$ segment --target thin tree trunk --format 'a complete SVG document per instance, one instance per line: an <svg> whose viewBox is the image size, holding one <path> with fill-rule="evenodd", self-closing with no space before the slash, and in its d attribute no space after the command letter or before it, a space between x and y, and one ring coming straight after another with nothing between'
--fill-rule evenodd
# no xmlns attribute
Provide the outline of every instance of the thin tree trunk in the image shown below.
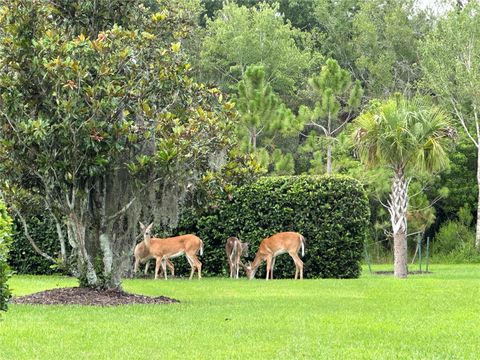
<svg viewBox="0 0 480 360"><path fill-rule="evenodd" d="M331 174L332 172L332 145L329 143L327 146L327 174Z"/></svg>
<svg viewBox="0 0 480 360"><path fill-rule="evenodd" d="M403 168L396 169L389 203L389 210L391 218L394 242L394 276L398 278L406 278L407 276L407 224L407 216L408 194L407 183L403 169Z"/></svg>
<svg viewBox="0 0 480 360"><path fill-rule="evenodd" d="M477 188L478 192L477 209L476 235L475 244L476 248L480 250L480 141L477 146ZM479 142L480 140L480 136L478 140Z"/></svg>

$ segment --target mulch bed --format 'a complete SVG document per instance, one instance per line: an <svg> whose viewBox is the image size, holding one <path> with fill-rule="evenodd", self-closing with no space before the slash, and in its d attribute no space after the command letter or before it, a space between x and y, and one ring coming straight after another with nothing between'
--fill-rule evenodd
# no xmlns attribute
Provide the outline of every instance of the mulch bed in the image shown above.
<svg viewBox="0 0 480 360"><path fill-rule="evenodd" d="M133 304L163 304L180 303L175 299L162 296L156 297L152 297L141 295L128 293L121 291L103 291L87 288L73 287L75 288L60 288L48 290L25 296L17 297L12 298L11 302L15 304L57 305L83 305L106 306L111 306Z"/></svg>

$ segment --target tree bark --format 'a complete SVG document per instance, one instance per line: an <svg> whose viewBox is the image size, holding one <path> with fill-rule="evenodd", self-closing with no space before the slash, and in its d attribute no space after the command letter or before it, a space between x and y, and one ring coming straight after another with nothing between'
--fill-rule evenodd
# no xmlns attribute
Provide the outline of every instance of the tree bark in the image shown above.
<svg viewBox="0 0 480 360"><path fill-rule="evenodd" d="M329 143L327 146L327 174L331 174L332 172L332 145Z"/></svg>
<svg viewBox="0 0 480 360"><path fill-rule="evenodd" d="M408 193L408 187L403 168L400 167L396 169L389 202L389 211L391 216L394 244L394 276L398 278L406 278L408 269L407 268L407 219Z"/></svg>

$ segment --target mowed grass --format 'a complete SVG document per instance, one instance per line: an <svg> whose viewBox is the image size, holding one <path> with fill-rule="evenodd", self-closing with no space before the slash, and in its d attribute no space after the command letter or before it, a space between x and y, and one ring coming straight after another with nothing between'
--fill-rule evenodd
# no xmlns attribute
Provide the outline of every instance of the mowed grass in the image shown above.
<svg viewBox="0 0 480 360"><path fill-rule="evenodd" d="M252 281L206 278L200 281L176 280L161 281L147 280L125 280L124 285L126 291L151 295L164 295L180 299L182 304L162 305L133 305L113 307L45 306L11 305L0 324L0 359L297 359L477 359L480 355L480 265L433 265L429 275L414 275L406 280L397 280L389 276L370 275L366 270L359 280L276 280L268 282L258 279ZM17 296L55 287L76 286L76 281L71 278L39 276L14 276L9 284Z"/></svg>

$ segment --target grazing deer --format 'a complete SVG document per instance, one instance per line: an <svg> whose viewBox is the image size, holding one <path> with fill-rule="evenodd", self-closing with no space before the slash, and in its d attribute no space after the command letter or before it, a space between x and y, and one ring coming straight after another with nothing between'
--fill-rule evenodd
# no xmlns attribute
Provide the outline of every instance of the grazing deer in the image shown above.
<svg viewBox="0 0 480 360"><path fill-rule="evenodd" d="M228 260L230 271L230 278L239 278L239 271L240 259L244 251L247 256L248 247L248 243L242 243L238 238L234 237L229 237L227 240L225 249Z"/></svg>
<svg viewBox="0 0 480 360"><path fill-rule="evenodd" d="M281 232L263 240L260 245L255 257L254 261L247 266L243 265L248 278L251 280L254 276L257 269L264 259L266 262L266 281L270 278L273 279L273 270L275 262L275 257L284 253L288 253L294 261L296 269L295 274L295 280L300 274L300 279L303 279L303 263L298 255L298 251L302 248L302 256L304 256L305 239L301 234L294 232Z"/></svg>
<svg viewBox="0 0 480 360"><path fill-rule="evenodd" d="M134 270L134 274L136 274L138 270L140 264L146 263L145 267L144 274L147 275L150 261L153 257L149 252L146 246L144 240L136 245L134 252L135 261ZM167 258L166 266L170 269L171 275L173 278L175 269L172 262ZM163 270L161 268L160 277L163 275Z"/></svg>
<svg viewBox="0 0 480 360"><path fill-rule="evenodd" d="M192 234L183 235L174 237L161 239L157 238L152 238L150 233L153 223L145 227L141 222L140 225L144 238L145 245L149 252L156 260L155 279L157 279L161 264L166 280L166 263L169 258L174 258L185 254L186 257L191 267L190 281L192 279L196 268L198 274L198 278L201 279L201 264L196 255L200 249L200 255L203 255L203 243L201 239Z"/></svg>

